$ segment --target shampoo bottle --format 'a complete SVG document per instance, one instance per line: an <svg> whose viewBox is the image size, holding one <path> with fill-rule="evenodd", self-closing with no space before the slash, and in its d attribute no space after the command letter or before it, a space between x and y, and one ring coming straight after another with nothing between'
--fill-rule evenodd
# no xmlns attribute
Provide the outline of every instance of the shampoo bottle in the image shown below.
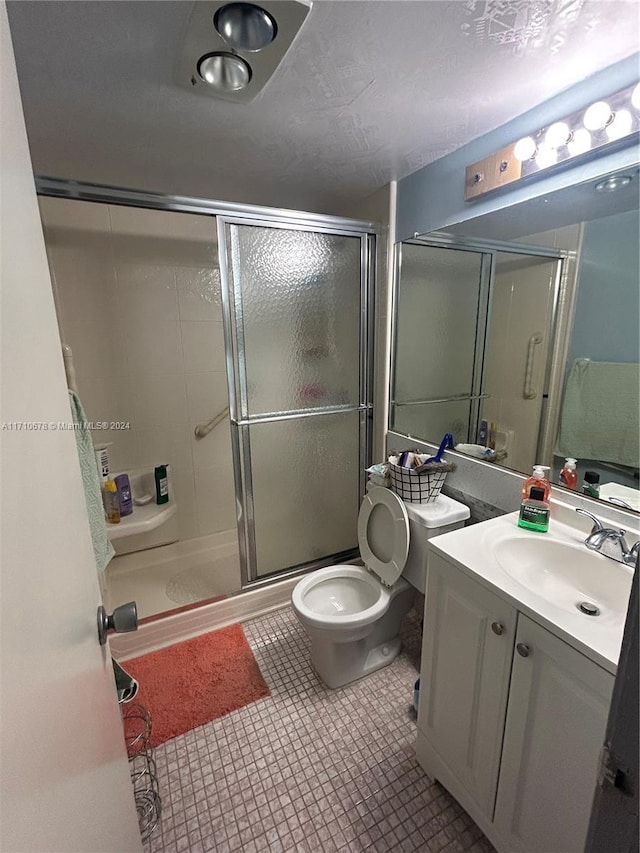
<svg viewBox="0 0 640 853"><path fill-rule="evenodd" d="M133 511L133 505L130 481L128 475L125 473L118 475L114 478L118 493L119 501L120 517L130 515Z"/></svg>
<svg viewBox="0 0 640 853"><path fill-rule="evenodd" d="M575 490L577 486L577 473L576 466L577 460L573 458L566 458L565 463L559 475L560 484L567 488Z"/></svg>
<svg viewBox="0 0 640 853"><path fill-rule="evenodd" d="M109 477L104 484L103 489L103 501L107 523L114 524L120 522L120 512L118 491L115 481Z"/></svg>
<svg viewBox="0 0 640 853"><path fill-rule="evenodd" d="M527 529L534 530L540 532L547 532L549 527L550 507L544 496L544 489L534 486L530 490L530 497L525 499L521 506L518 522L518 526Z"/></svg>
<svg viewBox="0 0 640 853"><path fill-rule="evenodd" d="M523 502L530 497L531 489L534 487L542 489L544 494L544 501L548 501L551 487L549 481L545 472L549 471L549 466L535 465L531 476L525 482L522 491L522 500Z"/></svg>
<svg viewBox="0 0 640 853"><path fill-rule="evenodd" d="M166 465L160 465L155 468L154 472L156 488L156 504L162 504L169 502L167 468Z"/></svg>

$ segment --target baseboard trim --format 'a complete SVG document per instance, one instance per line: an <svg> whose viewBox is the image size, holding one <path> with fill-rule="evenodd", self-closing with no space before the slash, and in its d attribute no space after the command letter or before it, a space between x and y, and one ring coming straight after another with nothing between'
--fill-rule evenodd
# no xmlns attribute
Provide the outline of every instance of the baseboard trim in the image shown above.
<svg viewBox="0 0 640 853"><path fill-rule="evenodd" d="M110 635L109 640L110 650L114 657L121 661L169 646L176 643L228 625L254 618L284 607L290 603L292 590L301 578L293 577L261 588L244 592L190 611L169 616L163 619L140 626L137 631L128 634Z"/></svg>

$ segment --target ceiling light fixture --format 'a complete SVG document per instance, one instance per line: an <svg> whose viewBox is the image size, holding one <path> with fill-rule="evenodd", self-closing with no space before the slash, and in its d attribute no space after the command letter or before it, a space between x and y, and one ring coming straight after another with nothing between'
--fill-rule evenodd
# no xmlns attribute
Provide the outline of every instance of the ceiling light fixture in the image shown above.
<svg viewBox="0 0 640 853"><path fill-rule="evenodd" d="M629 185L632 180L632 176L624 174L626 175L613 175L599 182L595 185L595 189L600 192L613 192Z"/></svg>
<svg viewBox="0 0 640 853"><path fill-rule="evenodd" d="M185 32L175 69L175 81L179 86L199 95L230 101L239 104L249 104L261 92L278 68L309 14L312 0L259 0L255 2L236 0L199 0L192 4L191 16Z"/></svg>
<svg viewBox="0 0 640 853"><path fill-rule="evenodd" d="M242 58L230 53L213 53L203 56L197 63L198 72L202 80L218 91L227 93L236 92L245 88L251 79L251 70L249 66Z"/></svg>
<svg viewBox="0 0 640 853"><path fill-rule="evenodd" d="M520 180L534 177L550 169L556 169L563 164L576 158L590 156L606 147L620 147L628 145L637 140L640 133L640 82L591 104L535 132L467 167L465 175L465 200L469 201L492 191L500 189Z"/></svg>
<svg viewBox="0 0 640 853"><path fill-rule="evenodd" d="M248 2L234 2L226 5L217 10L213 19L214 27L231 48L242 51L255 52L263 49L275 39L277 31L277 26L273 17L261 7Z"/></svg>

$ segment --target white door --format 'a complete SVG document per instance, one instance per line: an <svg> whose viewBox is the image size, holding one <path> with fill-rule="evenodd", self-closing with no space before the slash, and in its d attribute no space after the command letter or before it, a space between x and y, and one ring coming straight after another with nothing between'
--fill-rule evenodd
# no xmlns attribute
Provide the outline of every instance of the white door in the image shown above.
<svg viewBox="0 0 640 853"><path fill-rule="evenodd" d="M21 107L5 4L0 2L1 144L1 414L2 561L1 566L1 673L0 850L44 853L137 851L141 848L108 647L99 647L95 621L99 594L73 431L11 428L13 422L36 423L69 422L70 416L50 282Z"/></svg>
<svg viewBox="0 0 640 853"><path fill-rule="evenodd" d="M596 782L599 755L603 742L614 679L612 675L521 614L518 619L517 650L514 659L494 822L509 850L530 853L548 853L554 851L583 853Z"/></svg>
<svg viewBox="0 0 640 853"><path fill-rule="evenodd" d="M419 731L417 756L426 771L439 778L439 759L443 762L485 815L491 816L494 806L517 613L508 603L471 579L438 555L430 553L429 560L424 628L418 725ZM434 753L436 760L429 763L429 751Z"/></svg>

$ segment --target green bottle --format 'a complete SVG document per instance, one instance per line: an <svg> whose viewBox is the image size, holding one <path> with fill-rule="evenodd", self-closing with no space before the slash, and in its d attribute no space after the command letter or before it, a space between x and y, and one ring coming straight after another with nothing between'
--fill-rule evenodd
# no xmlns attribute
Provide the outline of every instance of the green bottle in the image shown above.
<svg viewBox="0 0 640 853"><path fill-rule="evenodd" d="M540 532L547 532L549 528L550 509L549 505L544 499L544 489L536 487L532 487L530 491L530 497L524 500L521 506L518 522L518 526L523 528Z"/></svg>
<svg viewBox="0 0 640 853"><path fill-rule="evenodd" d="M599 498L600 489L599 480L600 482L600 477L599 473L592 471L586 471L584 476L583 493L594 498Z"/></svg>
<svg viewBox="0 0 640 853"><path fill-rule="evenodd" d="M160 465L155 468L154 472L156 488L156 504L163 504L168 503L169 499L167 469L167 465Z"/></svg>

